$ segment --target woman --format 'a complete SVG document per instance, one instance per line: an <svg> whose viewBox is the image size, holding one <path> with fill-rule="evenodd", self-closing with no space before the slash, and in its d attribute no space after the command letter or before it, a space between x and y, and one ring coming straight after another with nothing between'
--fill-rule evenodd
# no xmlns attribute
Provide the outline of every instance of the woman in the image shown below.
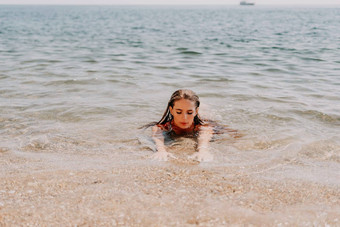
<svg viewBox="0 0 340 227"><path fill-rule="evenodd" d="M161 120L152 127L152 137L156 144L157 152L152 157L154 160L167 161L169 157L175 158L173 155L166 151L163 134L164 132L179 136L192 135L197 137L198 146L197 147L197 152L193 155L189 157L198 161L211 161L213 157L209 150L209 143L212 137L213 133L212 127L205 123L199 118L198 112L200 103L199 98L193 91L185 89L183 90L178 90L173 93L168 103L167 108Z"/></svg>

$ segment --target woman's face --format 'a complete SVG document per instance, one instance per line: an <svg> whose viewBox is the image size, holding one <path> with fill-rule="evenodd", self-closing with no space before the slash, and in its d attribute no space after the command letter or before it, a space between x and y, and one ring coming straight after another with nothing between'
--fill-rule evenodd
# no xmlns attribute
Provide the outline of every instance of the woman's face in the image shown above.
<svg viewBox="0 0 340 227"><path fill-rule="evenodd" d="M196 108L195 104L196 103L187 99L181 99L174 102L174 104L173 109L170 105L170 111L173 116L174 120L174 124L178 127L182 129L186 129L191 127L194 121L194 117L196 116L198 112L198 108Z"/></svg>

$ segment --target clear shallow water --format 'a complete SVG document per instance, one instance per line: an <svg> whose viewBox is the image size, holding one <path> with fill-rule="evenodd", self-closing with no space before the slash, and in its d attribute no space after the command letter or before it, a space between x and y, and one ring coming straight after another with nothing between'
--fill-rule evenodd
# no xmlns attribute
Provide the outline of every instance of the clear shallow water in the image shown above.
<svg viewBox="0 0 340 227"><path fill-rule="evenodd" d="M131 152L130 158L138 160L142 157L152 154L149 133L136 129L142 125L160 118L172 92L180 88L191 88L202 98L201 114L242 132L246 136L236 141L225 135L217 136L212 145L216 161L209 166L222 166L229 165L249 173L265 173L272 178L289 177L339 185L340 140L339 136L340 118L340 8L295 8L247 7L161 7L1 6L0 13L0 149L5 152L35 152L85 155L92 154L104 155L111 152ZM179 154L192 151L192 141L182 140L169 150Z"/></svg>

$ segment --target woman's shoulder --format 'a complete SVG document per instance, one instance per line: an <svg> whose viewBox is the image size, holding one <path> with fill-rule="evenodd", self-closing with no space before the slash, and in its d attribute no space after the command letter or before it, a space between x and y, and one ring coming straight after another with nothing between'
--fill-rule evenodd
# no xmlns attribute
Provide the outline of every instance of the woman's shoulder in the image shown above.
<svg viewBox="0 0 340 227"><path fill-rule="evenodd" d="M161 129L163 131L170 131L171 130L171 126L170 122L167 122L163 124L157 124L154 126L156 130L157 129Z"/></svg>

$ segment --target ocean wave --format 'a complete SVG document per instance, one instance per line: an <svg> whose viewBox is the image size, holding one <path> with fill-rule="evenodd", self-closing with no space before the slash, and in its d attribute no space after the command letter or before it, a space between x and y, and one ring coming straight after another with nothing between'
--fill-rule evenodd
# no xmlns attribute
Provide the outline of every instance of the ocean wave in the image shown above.
<svg viewBox="0 0 340 227"><path fill-rule="evenodd" d="M320 111L314 110L292 110L293 113L298 114L298 116L300 116L308 118L313 120L317 120L322 122L336 124L336 125L340 125L340 116L338 115L332 115L324 113Z"/></svg>
<svg viewBox="0 0 340 227"><path fill-rule="evenodd" d="M187 55L202 55L203 53L195 51L191 51L187 50L188 51L181 51L180 54Z"/></svg>
<svg viewBox="0 0 340 227"><path fill-rule="evenodd" d="M105 81L94 78L95 79L74 79L58 80L54 80L49 82L45 82L44 85L47 86L51 86L68 85L84 85L97 84L101 84L105 83Z"/></svg>
<svg viewBox="0 0 340 227"><path fill-rule="evenodd" d="M332 161L340 163L340 144L338 143L339 139L339 137L336 142L335 140L330 138L331 139L320 140L314 141L304 145L299 153L299 156L313 160L326 161Z"/></svg>

